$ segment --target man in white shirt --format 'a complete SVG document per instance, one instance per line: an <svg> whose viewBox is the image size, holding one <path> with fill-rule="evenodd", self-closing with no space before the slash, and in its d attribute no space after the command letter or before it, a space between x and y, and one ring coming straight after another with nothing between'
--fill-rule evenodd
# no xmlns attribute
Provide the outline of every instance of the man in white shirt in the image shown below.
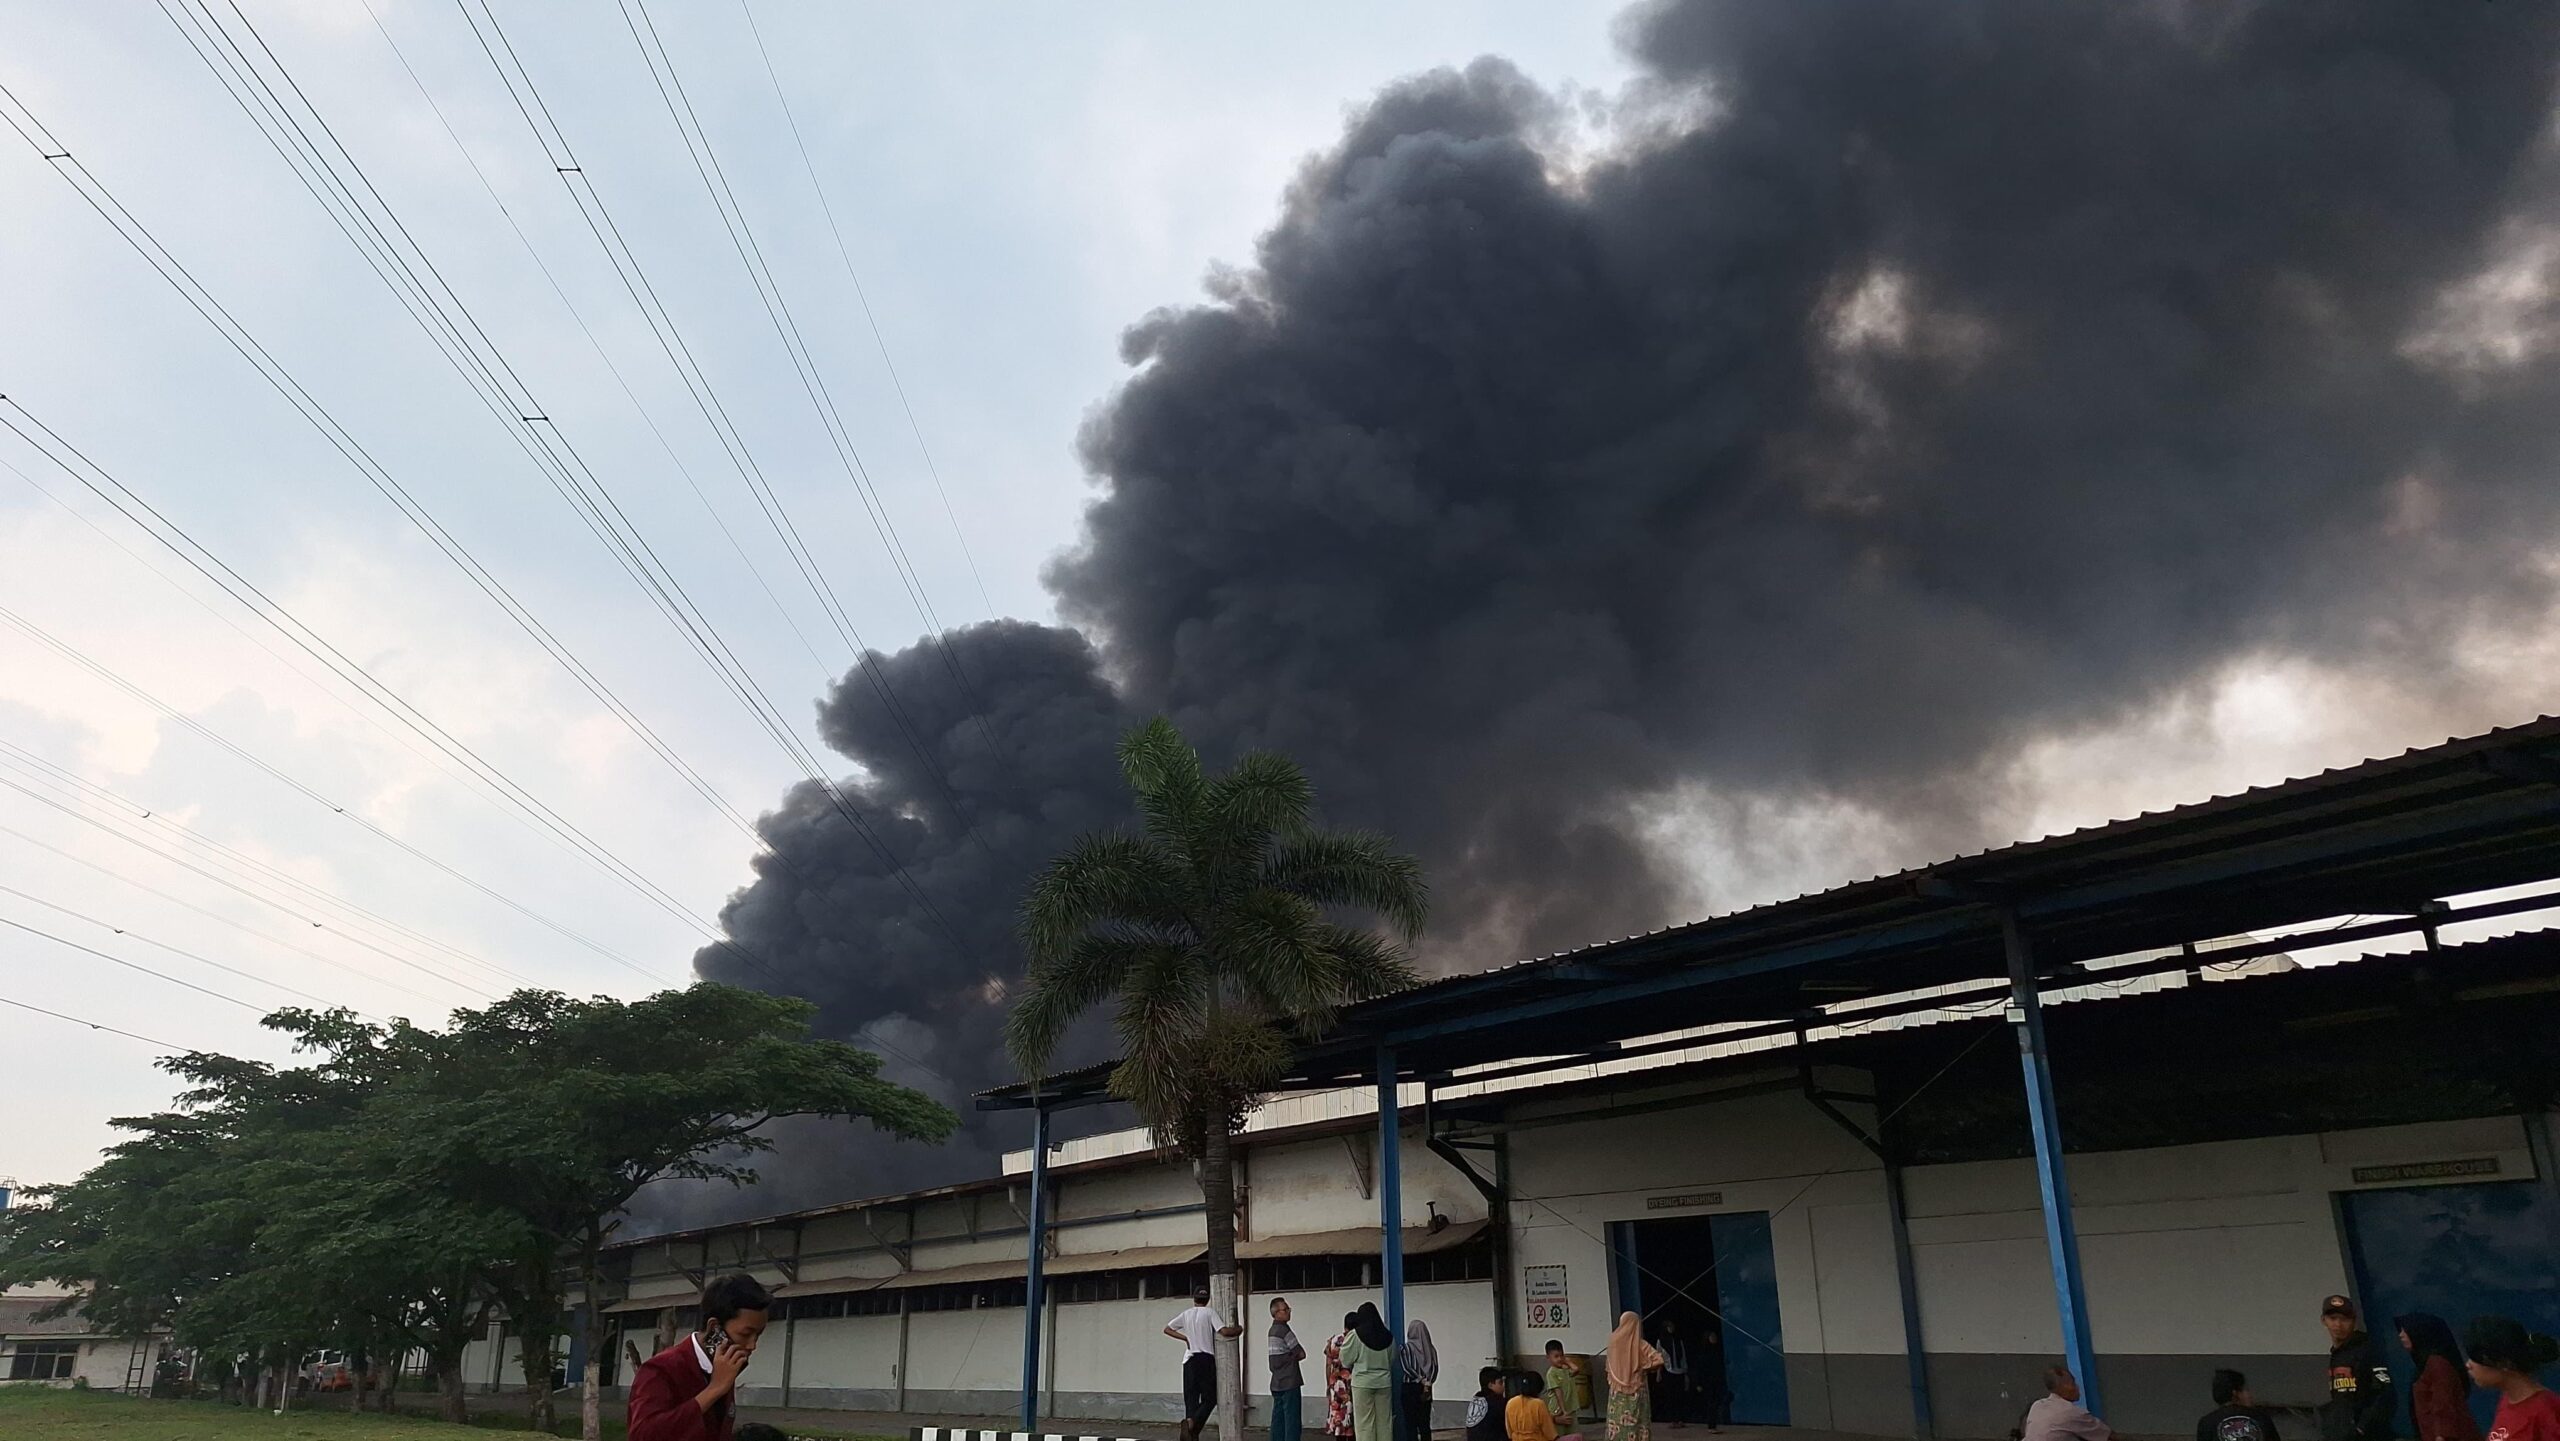
<svg viewBox="0 0 2560 1441"><path fill-rule="evenodd" d="M1165 1335L1186 1345L1182 1377L1184 1416L1180 1433L1183 1441L1197 1441L1217 1402L1216 1338L1241 1336L1242 1325L1223 1323L1209 1307L1210 1294L1205 1285L1194 1289L1192 1306L1178 1314L1162 1328Z"/></svg>
<svg viewBox="0 0 2560 1441"><path fill-rule="evenodd" d="M2068 1368L2058 1365L2046 1368L2047 1395L2036 1401L2027 1411L2022 1429L2022 1441L2111 1441L2112 1430L2080 1404L2080 1389Z"/></svg>

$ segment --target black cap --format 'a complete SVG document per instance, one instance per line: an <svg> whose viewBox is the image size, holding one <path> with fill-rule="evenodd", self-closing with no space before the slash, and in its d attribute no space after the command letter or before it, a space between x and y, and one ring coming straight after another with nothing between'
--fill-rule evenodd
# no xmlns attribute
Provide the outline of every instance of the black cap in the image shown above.
<svg viewBox="0 0 2560 1441"><path fill-rule="evenodd" d="M2352 1320L2358 1315L2351 1299L2344 1295L2333 1295L2327 1297L2324 1301L2321 1313L2324 1318L2330 1316L2342 1316Z"/></svg>

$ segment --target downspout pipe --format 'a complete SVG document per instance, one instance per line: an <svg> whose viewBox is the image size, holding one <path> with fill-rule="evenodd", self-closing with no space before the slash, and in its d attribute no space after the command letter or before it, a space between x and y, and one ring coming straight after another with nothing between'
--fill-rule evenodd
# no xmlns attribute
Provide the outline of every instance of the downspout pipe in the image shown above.
<svg viewBox="0 0 2560 1441"><path fill-rule="evenodd" d="M1902 1169L1883 1132L1880 1098L1856 1098L1879 1104L1879 1134L1871 1134L1835 1104L1835 1096L1818 1087L1809 1063L1799 1060L1799 1075L1806 1101L1858 1141L1882 1164L1890 1233L1905 1346L1907 1381L1915 1437L1922 1441L1933 1441L1936 1435L1933 1403L1917 1294L1916 1274L1910 1246Z"/></svg>
<svg viewBox="0 0 2560 1441"><path fill-rule="evenodd" d="M1438 1133L1434 1124L1432 1091L1426 1081L1424 1100L1424 1135L1428 1149L1459 1173L1486 1201L1493 1257L1493 1301L1497 1363L1509 1367L1520 1354L1511 1284L1511 1219L1507 1180L1508 1162L1506 1141L1498 1135L1476 1147L1463 1147ZM1490 1150L1495 1174L1488 1179L1465 1154L1468 1149Z"/></svg>

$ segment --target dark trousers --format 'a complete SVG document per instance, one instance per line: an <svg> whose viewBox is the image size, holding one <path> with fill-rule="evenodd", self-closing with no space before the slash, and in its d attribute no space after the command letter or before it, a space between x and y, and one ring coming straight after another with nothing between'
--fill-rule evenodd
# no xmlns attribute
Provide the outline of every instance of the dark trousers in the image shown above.
<svg viewBox="0 0 2560 1441"><path fill-rule="evenodd" d="M1193 1352L1186 1355L1182 1375L1185 1419L1196 1429L1203 1426L1217 1406L1217 1379L1215 1356L1210 1353Z"/></svg>
<svg viewBox="0 0 2560 1441"><path fill-rule="evenodd" d="M1401 1413L1398 1423L1398 1441L1431 1441L1430 1401L1428 1388L1418 1382L1404 1382L1401 1388Z"/></svg>

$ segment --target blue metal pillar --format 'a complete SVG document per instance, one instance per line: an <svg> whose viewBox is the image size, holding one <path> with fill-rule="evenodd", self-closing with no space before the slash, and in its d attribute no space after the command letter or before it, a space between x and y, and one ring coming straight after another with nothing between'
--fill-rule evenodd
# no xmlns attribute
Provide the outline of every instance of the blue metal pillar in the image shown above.
<svg viewBox="0 0 2560 1441"><path fill-rule="evenodd" d="M2000 918L2013 995L2008 1017L2015 1031L2021 1059L2051 1269L2066 1361L2082 1391L2082 1403L2093 1413L2101 1413L2101 1398L2065 1165L2059 1115L2054 1094L2032 950L2025 929L2013 910L2004 909Z"/></svg>
<svg viewBox="0 0 2560 1441"><path fill-rule="evenodd" d="M1927 1366L1925 1341L1918 1302L1915 1270L1910 1246L1902 1168L1889 1159L1884 1167L1890 1234L1894 1257L1906 1355L1906 1376L1917 1441L1934 1441L1936 1433L1933 1402Z"/></svg>
<svg viewBox="0 0 2560 1441"><path fill-rule="evenodd" d="M1385 1319L1393 1342L1400 1345L1405 1332L1405 1312L1400 1161L1400 1108L1398 1074L1393 1049L1383 1046L1378 1051L1378 1092L1379 1148L1376 1186L1380 1208L1381 1238L1381 1286L1385 1300ZM1397 1433L1401 1435L1403 1402L1401 1365L1397 1366L1390 1389L1390 1414Z"/></svg>
<svg viewBox="0 0 2560 1441"><path fill-rule="evenodd" d="M1049 1112L1045 1106L1035 1105L1030 1177L1029 1234L1026 1279L1024 1346L1020 1421L1025 1432L1036 1432L1041 1369L1044 1263L1047 1199L1046 1172L1049 1146L1048 1137Z"/></svg>

